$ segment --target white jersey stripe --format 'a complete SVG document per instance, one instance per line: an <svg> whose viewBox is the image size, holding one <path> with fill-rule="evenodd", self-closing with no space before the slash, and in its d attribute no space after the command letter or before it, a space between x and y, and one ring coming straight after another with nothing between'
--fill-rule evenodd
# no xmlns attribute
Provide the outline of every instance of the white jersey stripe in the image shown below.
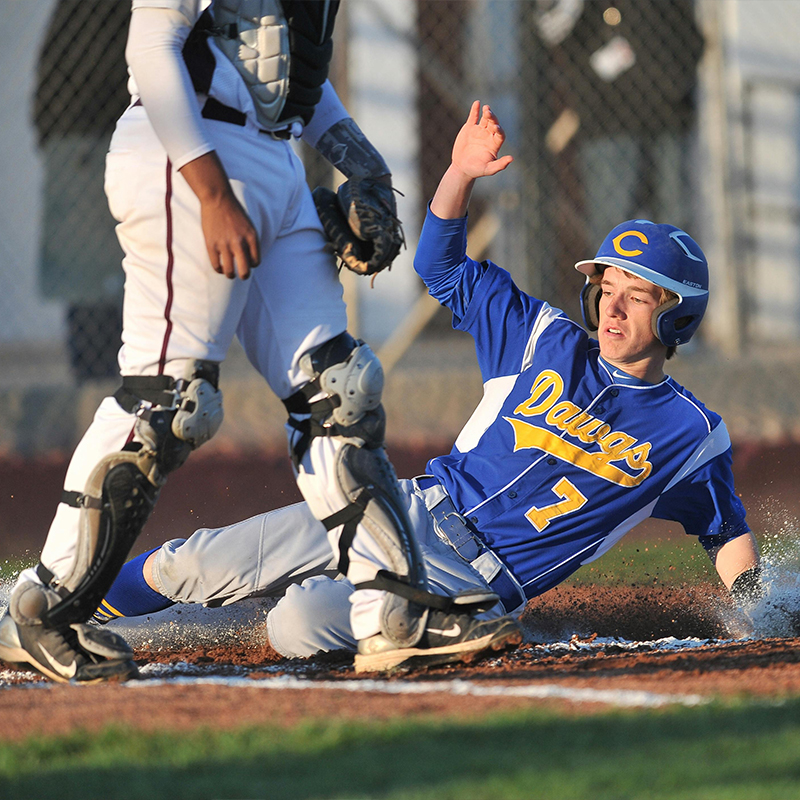
<svg viewBox="0 0 800 800"><path fill-rule="evenodd" d="M725 452L731 445L730 437L724 422L720 423L699 446L676 474L666 488L665 492L675 486L678 482L699 469L715 457Z"/></svg>

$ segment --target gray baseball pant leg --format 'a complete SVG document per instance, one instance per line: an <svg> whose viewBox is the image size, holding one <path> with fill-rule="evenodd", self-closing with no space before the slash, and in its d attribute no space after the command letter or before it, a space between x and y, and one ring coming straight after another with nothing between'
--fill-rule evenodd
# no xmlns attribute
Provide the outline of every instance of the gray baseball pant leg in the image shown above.
<svg viewBox="0 0 800 800"><path fill-rule="evenodd" d="M253 596L281 596L290 585L301 582L312 575L337 575L338 571L332 555L325 528L311 513L305 503L298 503L224 527L200 529L187 539L176 539L165 543L157 553L154 561L153 576L158 591L175 602L220 606Z"/></svg>

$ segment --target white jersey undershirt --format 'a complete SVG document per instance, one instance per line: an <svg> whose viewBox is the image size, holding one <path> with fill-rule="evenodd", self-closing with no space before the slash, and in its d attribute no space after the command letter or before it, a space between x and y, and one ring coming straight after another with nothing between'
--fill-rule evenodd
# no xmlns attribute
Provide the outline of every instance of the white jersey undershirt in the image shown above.
<svg viewBox="0 0 800 800"><path fill-rule="evenodd" d="M200 111L203 98L195 93L182 53L186 39L202 11L210 5L210 0L134 0L126 54L130 77L128 87L133 99L140 98L155 132L176 169L212 150ZM209 94L222 103L245 113L249 127L257 128L255 107L245 84L235 68L211 41L209 45L214 53L217 65ZM325 131L337 122L349 116L330 83L325 81L321 100L310 123L302 132L302 138L313 147Z"/></svg>

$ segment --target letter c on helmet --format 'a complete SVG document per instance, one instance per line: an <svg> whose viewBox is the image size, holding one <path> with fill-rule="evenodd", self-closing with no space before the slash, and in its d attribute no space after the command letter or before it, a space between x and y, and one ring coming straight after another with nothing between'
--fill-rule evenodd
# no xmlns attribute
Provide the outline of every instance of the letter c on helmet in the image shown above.
<svg viewBox="0 0 800 800"><path fill-rule="evenodd" d="M635 230L630 230L620 234L613 239L613 245L616 252L623 256L632 257L642 255L643 251L638 249L634 250L627 250L622 247L621 242L625 237L632 236L636 237L645 244L648 244L648 239L645 234Z"/></svg>

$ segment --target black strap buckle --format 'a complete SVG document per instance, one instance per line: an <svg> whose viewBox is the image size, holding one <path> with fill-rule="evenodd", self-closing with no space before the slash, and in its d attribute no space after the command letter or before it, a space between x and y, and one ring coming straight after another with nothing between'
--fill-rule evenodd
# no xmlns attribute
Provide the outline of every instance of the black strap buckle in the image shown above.
<svg viewBox="0 0 800 800"><path fill-rule="evenodd" d="M103 506L101 499L90 496L80 492L64 490L62 493L61 502L75 508L89 508L101 510Z"/></svg>
<svg viewBox="0 0 800 800"><path fill-rule="evenodd" d="M423 606L447 612L477 613L488 611L500 600L499 596L492 591L484 591L480 590L464 592L452 597L436 594L425 589L414 587L395 574L385 570L379 570L373 580L354 585L356 590L367 589L379 589L397 595Z"/></svg>

